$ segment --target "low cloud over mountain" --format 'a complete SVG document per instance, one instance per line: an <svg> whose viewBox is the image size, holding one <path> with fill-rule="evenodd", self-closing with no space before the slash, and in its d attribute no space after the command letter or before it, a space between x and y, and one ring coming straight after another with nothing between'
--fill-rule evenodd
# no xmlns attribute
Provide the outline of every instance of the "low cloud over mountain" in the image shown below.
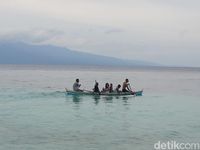
<svg viewBox="0 0 200 150"><path fill-rule="evenodd" d="M103 56L71 50L66 48L48 45L36 45L28 44L20 42L0 42L0 64L39 64L60 65L90 65L111 66L144 66L155 65L155 64L147 62L142 61L130 60L125 60L112 57Z"/></svg>

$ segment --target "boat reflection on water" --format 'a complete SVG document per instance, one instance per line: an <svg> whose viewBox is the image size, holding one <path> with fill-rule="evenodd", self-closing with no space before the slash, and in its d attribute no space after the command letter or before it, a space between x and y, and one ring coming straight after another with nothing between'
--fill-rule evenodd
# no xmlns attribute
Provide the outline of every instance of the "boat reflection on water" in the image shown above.
<svg viewBox="0 0 200 150"><path fill-rule="evenodd" d="M66 98L67 100L72 99L73 103L77 104L81 103L85 98L85 100L88 99L92 99L94 100L94 104L97 104L95 105L99 104L100 100L101 101L105 103L112 103L116 100L121 100L125 103L127 103L129 99L131 99L134 97L126 96L107 96L93 95L89 96L77 95L66 95Z"/></svg>
<svg viewBox="0 0 200 150"><path fill-rule="evenodd" d="M79 104L80 102L81 100L82 102L82 97L78 95L74 95L73 94L72 99L75 104Z"/></svg>
<svg viewBox="0 0 200 150"><path fill-rule="evenodd" d="M113 100L114 96L103 96L102 99L103 99L105 103L113 103Z"/></svg>
<svg viewBox="0 0 200 150"><path fill-rule="evenodd" d="M75 95L67 95L66 93L66 100L67 100L71 99L69 100L73 99L71 100L76 104L78 104L83 101L83 99L87 98L94 99L96 105L97 104L98 104L100 99L102 98L98 95L89 96Z"/></svg>
<svg viewBox="0 0 200 150"><path fill-rule="evenodd" d="M94 96L90 96L94 99L96 106L98 104L100 99L101 99L100 95L92 95Z"/></svg>

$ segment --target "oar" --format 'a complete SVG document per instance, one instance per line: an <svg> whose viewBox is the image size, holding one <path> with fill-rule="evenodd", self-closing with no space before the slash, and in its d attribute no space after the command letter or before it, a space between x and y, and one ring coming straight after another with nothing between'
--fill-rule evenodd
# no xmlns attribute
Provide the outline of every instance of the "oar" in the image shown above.
<svg viewBox="0 0 200 150"><path fill-rule="evenodd" d="M91 92L93 91L85 90L85 85L82 90L86 92Z"/></svg>
<svg viewBox="0 0 200 150"><path fill-rule="evenodd" d="M132 89L129 83L129 89L132 95L135 95L135 91L132 91Z"/></svg>
<svg viewBox="0 0 200 150"><path fill-rule="evenodd" d="M131 90L132 92L132 89L130 85L131 84L128 84L130 92Z"/></svg>

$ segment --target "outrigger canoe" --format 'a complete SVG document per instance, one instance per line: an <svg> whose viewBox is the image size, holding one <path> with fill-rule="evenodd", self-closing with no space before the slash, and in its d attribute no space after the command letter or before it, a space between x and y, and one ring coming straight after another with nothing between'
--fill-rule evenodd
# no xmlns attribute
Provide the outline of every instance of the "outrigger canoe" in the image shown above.
<svg viewBox="0 0 200 150"><path fill-rule="evenodd" d="M90 91L85 91L81 92L77 91L73 91L66 89L66 94L69 95L78 95L76 96L81 95L97 95L112 96L126 96L130 95L137 96L142 96L143 92L143 90L132 92L122 92L118 93L116 92L108 93L104 93L100 92L102 93L97 93Z"/></svg>

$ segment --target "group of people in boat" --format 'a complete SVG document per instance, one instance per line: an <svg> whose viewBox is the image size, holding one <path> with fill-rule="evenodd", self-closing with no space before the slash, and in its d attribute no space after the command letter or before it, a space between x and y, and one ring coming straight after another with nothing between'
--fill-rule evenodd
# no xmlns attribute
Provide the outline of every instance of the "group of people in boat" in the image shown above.
<svg viewBox="0 0 200 150"><path fill-rule="evenodd" d="M103 88L100 92L99 85L99 84L96 80L95 82L94 89L93 87L93 92L98 93L107 93L118 92L116 93L125 92L132 92L129 82L128 78L127 80L126 78L122 85L122 89L121 91L121 86L119 83L114 90L113 88L113 84L111 82L110 84L108 83L105 84L105 88L104 86ZM81 85L79 79L76 79L75 83L73 85L73 90L76 91L82 92L85 90L80 89Z"/></svg>

